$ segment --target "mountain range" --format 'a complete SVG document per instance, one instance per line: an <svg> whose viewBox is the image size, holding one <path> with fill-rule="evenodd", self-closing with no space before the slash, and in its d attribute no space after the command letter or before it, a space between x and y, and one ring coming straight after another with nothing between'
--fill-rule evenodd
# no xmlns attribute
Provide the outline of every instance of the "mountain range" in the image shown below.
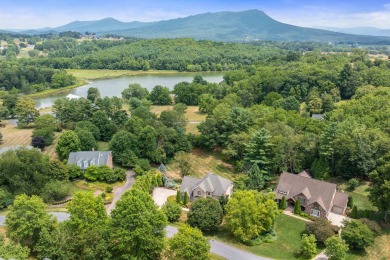
<svg viewBox="0 0 390 260"><path fill-rule="evenodd" d="M155 22L122 22L112 18L106 18L101 20L91 21L75 21L65 25L53 28L46 28L35 30L29 30L19 31L19 33L32 34L57 33L67 31L76 31L82 33L89 32L97 35L114 34L120 36L126 36L144 38L177 38L187 37L197 39L238 42L264 40L279 41L309 41L339 43L337 42L351 43L374 44L383 43L390 44L390 37L380 36L357 35L329 30L301 27L282 23L273 19L263 12L259 10L248 10L239 12L228 12L206 13L180 18Z"/></svg>

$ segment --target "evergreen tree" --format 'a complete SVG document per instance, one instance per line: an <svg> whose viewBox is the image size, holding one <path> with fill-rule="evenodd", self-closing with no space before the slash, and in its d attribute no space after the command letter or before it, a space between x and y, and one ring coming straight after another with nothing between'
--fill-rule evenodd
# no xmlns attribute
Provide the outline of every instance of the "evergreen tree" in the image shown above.
<svg viewBox="0 0 390 260"><path fill-rule="evenodd" d="M295 214L299 215L301 212L301 204L299 199L295 202L294 209L294 214Z"/></svg>
<svg viewBox="0 0 390 260"><path fill-rule="evenodd" d="M182 202L180 190L177 190L176 199L176 203L181 204Z"/></svg>
<svg viewBox="0 0 390 260"><path fill-rule="evenodd" d="M357 210L357 206L355 205L353 205L351 213L351 218L356 219L358 217Z"/></svg>
<svg viewBox="0 0 390 260"><path fill-rule="evenodd" d="M263 174L265 179L268 180L270 179L269 173L270 175L271 153L271 149L272 145L271 140L271 136L268 130L264 128L260 129L253 134L246 147L246 150L244 160L252 164L257 164L261 173Z"/></svg>
<svg viewBox="0 0 390 260"><path fill-rule="evenodd" d="M183 204L186 205L189 201L189 197L187 192L185 192L184 195Z"/></svg>
<svg viewBox="0 0 390 260"><path fill-rule="evenodd" d="M284 210L285 210L287 206L286 198L287 197L283 196L281 202L280 200L279 209Z"/></svg>
<svg viewBox="0 0 390 260"><path fill-rule="evenodd" d="M248 189L256 190L260 191L264 186L265 183L263 175L260 170L257 164L255 163L254 163L251 168L248 172L248 177L246 185Z"/></svg>

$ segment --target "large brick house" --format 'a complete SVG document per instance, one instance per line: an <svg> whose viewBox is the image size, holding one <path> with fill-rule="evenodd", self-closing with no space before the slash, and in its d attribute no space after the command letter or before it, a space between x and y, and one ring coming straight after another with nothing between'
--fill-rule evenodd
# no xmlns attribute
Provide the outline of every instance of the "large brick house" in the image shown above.
<svg viewBox="0 0 390 260"><path fill-rule="evenodd" d="M288 205L294 205L297 200L300 200L302 211L312 216L323 218L327 219L330 212L337 214L343 215L347 206L348 198L347 194L337 191L336 184L318 180L311 178L309 174L305 171L298 174L294 174L285 172L281 174L278 185L275 191L277 196L277 200L280 201L285 195Z"/></svg>
<svg viewBox="0 0 390 260"><path fill-rule="evenodd" d="M81 151L77 152L71 152L69 155L68 159L67 164L74 164L78 166L83 170L84 170L88 167L93 165L100 166L105 165L111 168L112 170L113 166L112 153L111 151Z"/></svg>
<svg viewBox="0 0 390 260"><path fill-rule="evenodd" d="M209 172L205 177L201 179L187 176L184 176L180 189L181 194L183 197L185 192L187 193L191 202L198 198L202 198L211 197L218 200L221 196L225 196L230 197L233 191L233 182L222 177Z"/></svg>

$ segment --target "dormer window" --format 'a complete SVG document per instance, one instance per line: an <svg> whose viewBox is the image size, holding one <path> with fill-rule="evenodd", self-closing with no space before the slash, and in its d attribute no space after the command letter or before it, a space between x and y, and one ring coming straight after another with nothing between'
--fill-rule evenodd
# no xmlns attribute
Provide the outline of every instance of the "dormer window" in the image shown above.
<svg viewBox="0 0 390 260"><path fill-rule="evenodd" d="M82 165L81 161L78 161L77 164L78 167L81 167Z"/></svg>
<svg viewBox="0 0 390 260"><path fill-rule="evenodd" d="M87 168L88 166L88 162L86 161L84 161L84 168Z"/></svg>
<svg viewBox="0 0 390 260"><path fill-rule="evenodd" d="M90 166L96 165L95 164L95 160L94 159L90 161Z"/></svg>
<svg viewBox="0 0 390 260"><path fill-rule="evenodd" d="M283 195L287 195L287 192L285 191L278 190L280 191L277 192Z"/></svg>

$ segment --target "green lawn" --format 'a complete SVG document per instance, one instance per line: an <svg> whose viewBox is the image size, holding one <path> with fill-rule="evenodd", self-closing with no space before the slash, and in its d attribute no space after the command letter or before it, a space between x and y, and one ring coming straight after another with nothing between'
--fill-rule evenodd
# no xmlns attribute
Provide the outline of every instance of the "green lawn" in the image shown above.
<svg viewBox="0 0 390 260"><path fill-rule="evenodd" d="M277 218L276 223L277 240L272 243L266 243L258 246L254 246L250 247L242 244L233 237L232 235L225 231L220 232L214 236L214 238L230 244L241 249L252 253L258 255L275 259L282 259L286 260L291 259L297 259L300 246L301 237L305 229L305 222L301 220L288 216L284 214L280 214Z"/></svg>

